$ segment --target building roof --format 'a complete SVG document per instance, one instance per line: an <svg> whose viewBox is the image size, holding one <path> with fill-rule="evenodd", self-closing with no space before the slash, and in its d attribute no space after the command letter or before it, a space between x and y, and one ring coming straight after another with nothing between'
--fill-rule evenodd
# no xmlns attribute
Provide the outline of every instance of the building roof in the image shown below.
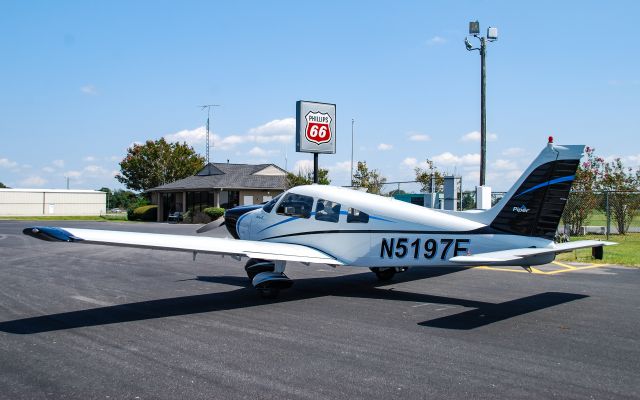
<svg viewBox="0 0 640 400"><path fill-rule="evenodd" d="M24 188L0 188L0 192L11 192L16 193L14 192L33 193L82 193L105 194L106 196L106 192L93 190L75 189L40 189L32 188L34 189Z"/></svg>
<svg viewBox="0 0 640 400"><path fill-rule="evenodd" d="M272 189L285 190L286 171L273 164L260 164L256 165L242 164L218 163L209 163L200 171L195 175L150 189L147 191L171 191L194 190L227 189Z"/></svg>

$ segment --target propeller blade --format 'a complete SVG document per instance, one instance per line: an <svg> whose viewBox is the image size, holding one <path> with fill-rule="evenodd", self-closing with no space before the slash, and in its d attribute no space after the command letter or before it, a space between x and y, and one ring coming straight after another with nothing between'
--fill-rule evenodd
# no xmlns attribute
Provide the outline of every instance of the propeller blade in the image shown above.
<svg viewBox="0 0 640 400"><path fill-rule="evenodd" d="M216 229L224 225L225 221L224 222L224 218L220 218L216 220L206 224L196 230L197 233L203 233L211 230Z"/></svg>

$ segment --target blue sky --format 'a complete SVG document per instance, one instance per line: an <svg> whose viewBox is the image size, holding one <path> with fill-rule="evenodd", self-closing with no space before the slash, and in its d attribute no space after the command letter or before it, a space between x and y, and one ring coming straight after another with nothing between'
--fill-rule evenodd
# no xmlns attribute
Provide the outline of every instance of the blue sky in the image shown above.
<svg viewBox="0 0 640 400"><path fill-rule="evenodd" d="M59 1L1 2L0 7L0 109L0 181L12 187L64 188L68 175L71 188L123 187L112 177L131 143L164 137L189 141L203 155L205 114L197 104L220 103L213 116L214 161L246 163L272 162L292 170L310 164L311 154L296 154L293 136L296 99L337 103L337 155L320 155L320 166L329 168L334 185L348 184L352 117L355 121L355 160L365 160L390 180L412 180L414 167L429 157L444 171L462 175L465 188L477 184L479 151L479 55L465 50L463 42L469 21L479 19L483 33L489 25L499 27L499 40L488 47L488 185L505 191L553 134L557 143L591 145L601 157L622 157L628 165L640 165L640 58L635 41L640 3L633 1L520 2L477 1L354 2L267 2Z"/></svg>

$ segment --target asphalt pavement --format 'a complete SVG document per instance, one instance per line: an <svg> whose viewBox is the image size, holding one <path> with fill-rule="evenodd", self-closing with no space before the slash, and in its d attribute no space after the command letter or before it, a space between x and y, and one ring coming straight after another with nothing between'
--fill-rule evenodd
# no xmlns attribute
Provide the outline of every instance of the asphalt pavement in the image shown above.
<svg viewBox="0 0 640 400"><path fill-rule="evenodd" d="M240 261L211 255L199 255L194 262L188 253L41 241L21 234L25 226L46 225L195 235L196 226L146 223L0 221L0 398L165 399L290 399L561 398L640 398L640 269L615 266L556 264L540 267L532 275L517 269L415 269L399 275L389 284L380 284L369 270L288 263L286 274L296 282L276 300L262 300L251 286ZM210 234L224 237L223 227Z"/></svg>

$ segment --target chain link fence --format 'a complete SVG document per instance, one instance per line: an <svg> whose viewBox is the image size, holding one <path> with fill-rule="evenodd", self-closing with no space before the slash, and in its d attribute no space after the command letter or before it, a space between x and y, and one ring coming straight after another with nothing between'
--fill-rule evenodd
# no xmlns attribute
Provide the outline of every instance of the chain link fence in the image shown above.
<svg viewBox="0 0 640 400"><path fill-rule="evenodd" d="M573 191L569 195L561 221L559 231L566 236L579 236L589 234L601 234L607 237L612 234L640 233L640 219L636 217L640 214L640 192L619 191L583 192Z"/></svg>

